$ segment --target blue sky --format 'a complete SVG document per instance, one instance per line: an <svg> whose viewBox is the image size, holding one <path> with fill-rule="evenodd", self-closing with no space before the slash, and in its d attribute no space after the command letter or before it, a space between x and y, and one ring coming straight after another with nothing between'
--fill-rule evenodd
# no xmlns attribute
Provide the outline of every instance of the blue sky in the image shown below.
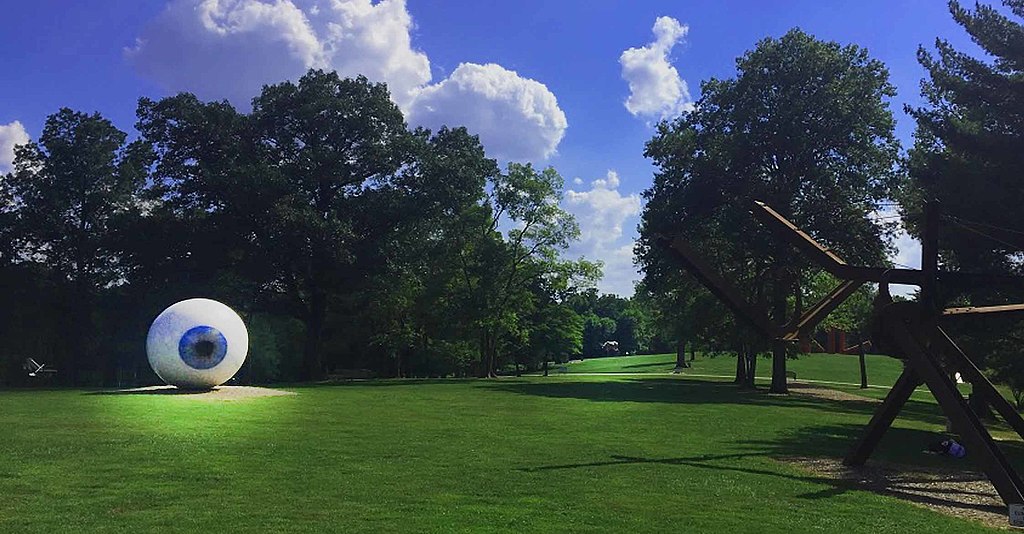
<svg viewBox="0 0 1024 534"><path fill-rule="evenodd" d="M243 110L261 84L297 78L310 66L333 68L345 75L360 73L387 83L412 124L464 124L480 136L492 156L555 166L566 179L565 207L579 217L584 237L570 252L607 263L601 290L629 295L636 276L629 253L635 234L641 193L651 182L653 169L642 153L653 123L699 99L701 80L734 75L735 58L764 37L777 37L796 26L822 39L859 44L887 65L899 93L892 103L904 147L910 144L913 125L901 107L919 104L918 83L924 74L915 57L917 48L942 36L961 50L976 51L940 0L690 1L481 1L255 0L94 0L77 2L44 0L8 3L0 20L0 172L10 163L10 144L38 135L46 116L63 106L102 113L122 129L133 133L135 103L139 96L159 97L187 89L206 99L229 99ZM904 237L898 262L914 265L917 261L914 244Z"/></svg>

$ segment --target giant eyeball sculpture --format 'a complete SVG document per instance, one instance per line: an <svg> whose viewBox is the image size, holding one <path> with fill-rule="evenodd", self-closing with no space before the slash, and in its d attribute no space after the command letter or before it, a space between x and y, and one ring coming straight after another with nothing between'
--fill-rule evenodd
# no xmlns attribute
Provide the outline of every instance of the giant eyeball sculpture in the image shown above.
<svg viewBox="0 0 1024 534"><path fill-rule="evenodd" d="M166 383L182 389L210 389L226 382L240 369L246 357L248 346L248 334L242 319L230 307L211 299L195 298L176 303L164 310L153 322L148 333L146 345L148 360L155 373Z"/></svg>

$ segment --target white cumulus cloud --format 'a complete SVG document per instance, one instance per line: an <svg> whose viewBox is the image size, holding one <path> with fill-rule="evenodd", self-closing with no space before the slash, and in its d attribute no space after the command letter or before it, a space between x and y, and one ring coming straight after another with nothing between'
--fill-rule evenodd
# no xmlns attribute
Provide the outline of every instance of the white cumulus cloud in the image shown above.
<svg viewBox="0 0 1024 534"><path fill-rule="evenodd" d="M481 65L470 63L461 63L446 80L422 89L416 97L409 112L409 122L436 128L442 125L463 125L479 136L492 155L502 159L542 159L554 154L568 124L565 114L559 107L555 96L544 84L521 76L496 64Z"/></svg>
<svg viewBox="0 0 1024 534"><path fill-rule="evenodd" d="M0 125L0 174L13 171L14 151L15 146L28 143L30 139L23 125L17 120L5 125Z"/></svg>
<svg viewBox="0 0 1024 534"><path fill-rule="evenodd" d="M593 180L588 191L568 190L565 197L566 209L575 215L581 230L581 239L568 252L604 262L604 277L599 284L601 291L627 296L632 295L634 282L640 277L633 263L633 247L635 240L635 228L641 208L640 194L623 195L619 190L620 180L615 170L609 170L604 178Z"/></svg>
<svg viewBox="0 0 1024 534"><path fill-rule="evenodd" d="M568 123L553 94L543 84L496 65L462 64L446 79L433 84L428 56L413 47L411 32L415 24L403 0L174 0L149 24L125 54L138 71L171 92L190 91L207 100L227 99L244 110L263 85L297 79L310 68L333 70L346 77L363 75L373 81L387 82L393 98L416 126L464 125L479 136L491 154L504 159L543 159L554 153Z"/></svg>
<svg viewBox="0 0 1024 534"><path fill-rule="evenodd" d="M639 48L630 48L621 53L620 60L622 78L629 83L630 94L624 104L627 110L635 116L667 118L693 108L687 84L680 76L677 70L669 61L669 55L673 47L685 38L689 26L680 23L674 18L663 16L656 19L653 29L655 40L647 45Z"/></svg>
<svg viewBox="0 0 1024 534"><path fill-rule="evenodd" d="M169 91L190 91L205 99L228 99L237 106L245 107L264 84L295 78L311 67L328 67L327 49L305 13L289 0L267 3L254 0L177 0L170 2L163 12L145 28L135 45L125 51L126 56L142 75L152 79Z"/></svg>
<svg viewBox="0 0 1024 534"><path fill-rule="evenodd" d="M369 0L332 0L330 13L320 13L315 20L324 17L328 18L325 46L329 59L329 67L346 76L363 75L372 80L387 82L396 102L403 106L408 103L419 86L431 81L430 64L425 53L415 50L412 46L410 31L414 26L404 0L383 0L373 5Z"/></svg>
<svg viewBox="0 0 1024 534"><path fill-rule="evenodd" d="M410 33L412 21L403 0L383 0L375 4L368 0L330 0L324 7L299 0L174 0L143 32L134 46L126 50L126 55L142 74L153 79L170 91L189 91L207 99L226 99L243 108L263 85L300 77L309 67L337 70L343 76L364 75L373 80L387 82L397 103L408 103L413 90L431 79L429 61L424 53L412 49Z"/></svg>

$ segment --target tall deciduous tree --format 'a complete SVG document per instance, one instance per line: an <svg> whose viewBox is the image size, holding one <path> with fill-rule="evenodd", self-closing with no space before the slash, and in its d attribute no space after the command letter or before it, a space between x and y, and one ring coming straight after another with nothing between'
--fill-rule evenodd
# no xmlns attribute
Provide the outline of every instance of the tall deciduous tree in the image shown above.
<svg viewBox="0 0 1024 534"><path fill-rule="evenodd" d="M364 297L370 305L359 317L371 322L372 349L381 350L405 375L419 370L429 375L452 369L450 348L476 336L471 310L464 301L465 277L473 275L468 267L473 251L470 245L478 234L474 230L484 220L481 203L485 195L485 185L500 173L495 160L487 158L479 140L464 128L443 128L435 134L419 129L414 136L415 155L387 191L392 213L380 213L395 223L393 230L381 244L378 252L382 258Z"/></svg>
<svg viewBox="0 0 1024 534"><path fill-rule="evenodd" d="M127 135L98 114L86 114L64 108L48 117L38 142L31 142L18 148L14 162L15 170L8 178L9 193L14 203L16 241L20 260L40 263L56 275L64 290L66 307L63 311L70 329L66 374L72 382L78 381L79 361L93 359L95 338L92 334L95 297L100 289L124 282L129 268L123 253L125 219L137 214L141 208L139 195L152 159L148 145L139 141L127 143Z"/></svg>
<svg viewBox="0 0 1024 534"><path fill-rule="evenodd" d="M765 39L737 60L737 77L725 80L712 79L702 84L702 95L694 110L673 121L662 123L645 150L659 168L647 197L638 252L641 264L658 272L672 267L654 243L655 235L683 235L747 287L749 296L771 310L775 321L784 322L791 316L786 297L794 293L799 271L806 267L786 246L768 236L749 216L752 200L765 201L777 211L853 261L879 264L885 257L884 229L868 217L897 183L898 144L894 136L894 120L886 99L896 94L883 63L869 58L866 49L818 40L799 30L792 30L779 39ZM773 359L772 391L785 392L785 345L775 344Z"/></svg>
<svg viewBox="0 0 1024 534"><path fill-rule="evenodd" d="M370 241L384 233L391 222L378 218L373 211L376 188L391 179L409 157L409 135L402 116L383 84L372 84L364 78L342 79L335 73L311 71L295 83L288 82L266 87L254 101L250 121L260 160L277 187L265 212L252 214L259 222L253 227L261 250L270 260L289 296L294 299L306 327L304 367L306 378L318 378L323 372L321 345L333 290L356 284L359 241Z"/></svg>
<svg viewBox="0 0 1024 534"><path fill-rule="evenodd" d="M529 311L530 289L538 278L561 277L566 288L590 284L599 276L600 267L584 260L564 262L559 255L580 233L575 219L560 207L564 179L552 167L538 171L528 164L509 163L506 171L494 177L466 243L468 252L459 257L464 269L462 290L468 305L475 313L475 324L479 338L481 362L480 374L491 376L496 370L502 338L520 329L520 322ZM504 221L512 226L503 240L500 235L499 227Z"/></svg>
<svg viewBox="0 0 1024 534"><path fill-rule="evenodd" d="M343 79L334 73L311 70L298 81L268 86L253 101L252 114L239 114L226 103L201 103L190 95L181 95L159 102L141 101L139 128L160 154L156 188L167 189L162 198L180 213L201 212L203 217L212 215L248 252L252 265L263 266L261 285L279 298L306 326L302 376L311 379L323 375L322 347L328 315L341 287L352 293L363 280L365 253L393 223L376 211L381 205L382 188L409 159L410 137L398 107L390 100L386 86L368 82L365 78Z"/></svg>

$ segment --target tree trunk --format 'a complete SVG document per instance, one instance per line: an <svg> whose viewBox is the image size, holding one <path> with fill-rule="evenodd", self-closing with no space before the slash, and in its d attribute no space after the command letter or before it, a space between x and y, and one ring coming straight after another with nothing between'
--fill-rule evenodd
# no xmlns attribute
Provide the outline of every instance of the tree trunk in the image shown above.
<svg viewBox="0 0 1024 534"><path fill-rule="evenodd" d="M866 366L865 343L862 338L859 348L859 359L860 373L861 381L860 388L864 389L868 389L868 382L866 370Z"/></svg>
<svg viewBox="0 0 1024 534"><path fill-rule="evenodd" d="M736 369L736 375L734 381L735 384L742 386L746 385L747 381L746 373L747 369L746 355L744 345L740 344L737 348L736 357L737 364Z"/></svg>
<svg viewBox="0 0 1024 534"><path fill-rule="evenodd" d="M990 420L995 418L991 407L986 397L979 388L975 388L972 383L972 391L968 397L968 403L972 410L975 412L979 419Z"/></svg>
<svg viewBox="0 0 1024 534"><path fill-rule="evenodd" d="M757 351L748 345L746 348L746 359L747 363L746 378L746 387L750 389L755 389L756 387Z"/></svg>
<svg viewBox="0 0 1024 534"><path fill-rule="evenodd" d="M397 351L398 356L397 363L397 378L408 378L408 351L404 348L402 348Z"/></svg>
<svg viewBox="0 0 1024 534"><path fill-rule="evenodd" d="M676 349L676 368L687 368L690 366L686 360L686 341L684 338L680 338L677 342Z"/></svg>
<svg viewBox="0 0 1024 534"><path fill-rule="evenodd" d="M306 326L306 335L303 360L303 379L307 381L312 381L319 380L322 376L322 363L320 349L320 344L322 332L322 326L319 321L307 321Z"/></svg>
<svg viewBox="0 0 1024 534"><path fill-rule="evenodd" d="M310 309L305 321L306 331L303 364L303 379L309 381L320 380L323 376L323 369L321 348L326 312L326 303L324 297L315 292L311 298Z"/></svg>
<svg viewBox="0 0 1024 534"><path fill-rule="evenodd" d="M689 361L693 362L694 360L695 362L695 342L691 341L690 346L690 354Z"/></svg>
<svg viewBox="0 0 1024 534"><path fill-rule="evenodd" d="M480 370L479 376L485 378L492 378L497 376L495 372L496 358L496 347L495 336L489 332L485 332L481 334L481 362L482 366Z"/></svg>
<svg viewBox="0 0 1024 534"><path fill-rule="evenodd" d="M785 342L781 339L772 339L771 344L771 387L768 391L774 394L786 394L790 393L790 388L785 382Z"/></svg>
<svg viewBox="0 0 1024 534"><path fill-rule="evenodd" d="M426 350L428 343L428 338L425 332L421 332L418 338L418 345L416 349L418 353L423 355L423 363L425 376L429 378L433 376L433 362L430 356L430 352Z"/></svg>
<svg viewBox="0 0 1024 534"><path fill-rule="evenodd" d="M770 392L778 394L788 394L788 389L786 371L786 342L777 338L770 340L772 352L772 372ZM786 291L781 287L776 287L773 292L774 294L773 305L773 319L776 324L781 325L785 324L786 311L787 307L786 296Z"/></svg>

